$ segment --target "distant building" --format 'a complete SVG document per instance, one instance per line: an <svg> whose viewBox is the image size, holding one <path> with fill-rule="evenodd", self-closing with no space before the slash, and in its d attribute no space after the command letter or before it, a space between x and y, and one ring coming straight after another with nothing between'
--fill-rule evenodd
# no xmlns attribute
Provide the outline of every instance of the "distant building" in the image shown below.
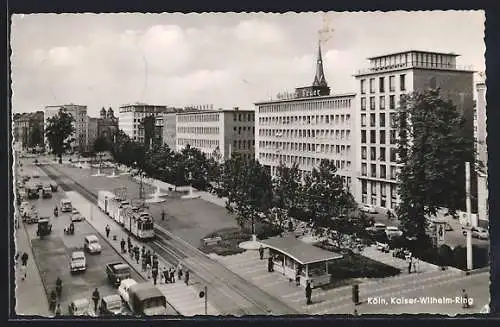
<svg viewBox="0 0 500 327"><path fill-rule="evenodd" d="M113 140L113 134L117 131L118 127L118 119L114 115L112 107L107 110L103 107L100 112L99 118L91 117L87 117L88 121L87 128L87 142L86 151L93 151L93 147L96 139L100 137L104 137L111 141Z"/></svg>
<svg viewBox="0 0 500 327"><path fill-rule="evenodd" d="M467 121L464 133L469 135L473 134L473 71L469 68L460 67L456 65L456 54L419 51L407 51L369 58L370 68L358 71L355 76L359 84L359 107L355 119L357 132L355 137L356 151L356 182L362 185L355 188L359 191L355 196L357 201L363 203L386 209L394 209L399 201L399 196L397 192L397 176L399 168L397 150L397 140L398 136L395 119L401 97L414 91L439 88L441 96L450 99Z"/></svg>
<svg viewBox="0 0 500 327"><path fill-rule="evenodd" d="M14 114L13 119L14 138L16 142L18 142L21 148L25 149L34 147L39 146L43 147L44 143L44 111L35 111L37 112L23 113L18 113Z"/></svg>
<svg viewBox="0 0 500 327"><path fill-rule="evenodd" d="M168 147L173 151L177 150L176 149L176 113L169 113L163 116L163 120L162 139L162 140L164 144L168 145Z"/></svg>
<svg viewBox="0 0 500 327"><path fill-rule="evenodd" d="M476 84L477 96L477 103L475 113L475 125L474 127L476 144L477 158L484 165L483 172L478 172L477 177L478 175L478 220L489 220L488 191L488 156L486 138L487 140L487 133L486 126L487 122L486 109L486 84L483 82Z"/></svg>
<svg viewBox="0 0 500 327"><path fill-rule="evenodd" d="M73 124L75 128L75 132L73 136L72 136L75 140L72 145L72 150L75 151L85 152L87 145L87 125L88 121L87 116L87 106L71 104L66 105L46 106L44 113L44 128L46 129L48 123L48 119L53 117L57 115L61 109L67 112L72 116L74 120ZM47 149L50 146L48 142L46 142Z"/></svg>
<svg viewBox="0 0 500 327"><path fill-rule="evenodd" d="M176 114L176 148L178 152L188 145L198 148L208 156L223 160L230 158L232 154L237 153L241 154L245 158L250 158L254 157L255 145L255 119L253 110L240 110L238 107L233 109L203 110L188 112L180 112Z"/></svg>
<svg viewBox="0 0 500 327"><path fill-rule="evenodd" d="M134 104L124 105L119 108L118 121L118 127L133 140L141 143L145 142L145 132L143 124L145 118L149 116L160 117L158 116L163 116L170 112L174 112L173 108L163 105L151 105L138 103Z"/></svg>
<svg viewBox="0 0 500 327"><path fill-rule="evenodd" d="M289 167L294 163L298 164L302 176L314 168L318 168L322 159L333 160L339 173L347 187L351 187L351 178L353 166L353 149L352 144L354 136L352 132L354 122L355 94L345 94L331 95L324 75L321 49L319 45L316 65L316 73L312 86L296 88L295 93L286 95L280 94L277 100L258 102L256 116L256 159L270 170L271 175L275 175L277 167L282 163Z"/></svg>

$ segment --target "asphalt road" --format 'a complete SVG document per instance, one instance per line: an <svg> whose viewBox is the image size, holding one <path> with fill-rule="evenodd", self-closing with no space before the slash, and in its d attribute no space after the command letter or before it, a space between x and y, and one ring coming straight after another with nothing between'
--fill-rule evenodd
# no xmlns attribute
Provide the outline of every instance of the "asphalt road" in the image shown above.
<svg viewBox="0 0 500 327"><path fill-rule="evenodd" d="M100 293L101 297L112 294L117 294L117 290L109 284L105 271L105 264L112 262L123 262L123 260L115 250L95 231L91 225L84 221L75 223L75 235L64 235L63 229L70 224L69 214L60 214L58 218L53 217L53 208L64 196L64 192L60 190L50 199L42 199L31 201L39 211L40 216L51 216L52 233L42 240L36 236L37 225L26 225L39 271L47 293L55 288L55 282L58 276L63 280L63 291L61 299L61 306L63 314L67 313L68 304L73 300L81 298L86 298L90 300L92 291L97 287ZM96 235L100 240L103 253L95 255L86 254L87 262L87 270L77 275L71 275L69 268L69 259L73 250L82 249L84 237L91 234ZM41 181L48 181L48 177L39 169L24 162L25 170L31 169L39 171ZM138 281L144 281L136 272L132 270L132 278Z"/></svg>
<svg viewBox="0 0 500 327"><path fill-rule="evenodd" d="M164 228L173 232L195 247L199 247L200 243L200 239L213 232L225 228L233 228L238 227L236 220L232 215L228 214L225 208L207 202L199 198L198 199L184 200L180 198L183 194L176 192L168 192L169 196L165 198L166 202L155 204L147 204L151 213L155 218L155 222ZM85 188L96 194L100 190L107 190L112 191L118 188L126 188L128 197L132 199L139 199L140 191L139 183L133 180L130 175L125 175L114 178L91 176L98 170L94 169L83 169L72 167L68 165L58 165L57 169L66 174L75 180ZM145 199L156 190L145 184L144 189ZM160 216L163 209L166 214L166 218L163 222ZM101 169L103 173L111 174L111 169Z"/></svg>

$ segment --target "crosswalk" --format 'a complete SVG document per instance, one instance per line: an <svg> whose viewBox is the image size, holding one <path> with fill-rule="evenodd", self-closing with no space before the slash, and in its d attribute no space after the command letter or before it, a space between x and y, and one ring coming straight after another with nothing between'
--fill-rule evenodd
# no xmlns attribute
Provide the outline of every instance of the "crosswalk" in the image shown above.
<svg viewBox="0 0 500 327"><path fill-rule="evenodd" d="M204 298L199 298L199 290L194 286L187 286L182 282L179 281L175 283L161 284L157 284L158 289L163 293L169 303L179 311L184 316L205 315L205 302ZM207 304L207 315L220 315L219 311L209 302Z"/></svg>

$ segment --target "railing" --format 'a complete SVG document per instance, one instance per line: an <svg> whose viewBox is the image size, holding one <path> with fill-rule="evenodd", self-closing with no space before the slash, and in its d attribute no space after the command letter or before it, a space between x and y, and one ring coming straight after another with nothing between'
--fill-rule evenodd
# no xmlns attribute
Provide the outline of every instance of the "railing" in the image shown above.
<svg viewBox="0 0 500 327"><path fill-rule="evenodd" d="M436 69L453 70L457 70L472 71L474 70L472 65L465 65L445 64L443 63L439 64L435 63L411 62L403 63L383 66L377 67L371 67L358 70L356 75L360 75L373 73L386 71L398 69L413 68Z"/></svg>

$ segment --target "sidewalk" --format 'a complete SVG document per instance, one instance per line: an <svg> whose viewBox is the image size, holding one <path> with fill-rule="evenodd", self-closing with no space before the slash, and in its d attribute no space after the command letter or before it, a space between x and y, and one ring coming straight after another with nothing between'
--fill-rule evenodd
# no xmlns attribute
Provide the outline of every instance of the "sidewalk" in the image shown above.
<svg viewBox="0 0 500 327"><path fill-rule="evenodd" d="M135 259L132 259L128 253L122 254L120 244L121 239L127 240L128 234L123 230L121 226L101 211L95 204L91 203L77 192L66 192L67 196L84 217L87 217L87 222L90 224L106 239L105 232L105 228L107 224L111 227L110 239L107 239L109 243L131 267L132 267L146 280L148 280L146 273L142 272L141 261L137 264ZM166 311L168 315L176 315L180 314L185 316L204 315L204 305L201 309L198 303L203 301L198 297L199 291L195 286L198 284L193 280L196 278L191 278L192 285L186 286L183 281L178 281L174 284L160 284L159 279L157 285L160 290L165 296L168 302L175 310ZM165 267L170 268L175 264L164 261L162 258L159 258L159 267L161 271ZM153 253L152 249L145 243L140 242L131 237L133 246L138 245L141 249L143 245ZM220 314L209 302L208 309L208 315L216 315ZM112 240L116 235L116 241ZM152 284L152 279L149 280Z"/></svg>
<svg viewBox="0 0 500 327"><path fill-rule="evenodd" d="M26 252L29 256L27 264L27 277L23 282L20 275L21 261L19 257L18 264L15 269L15 283L16 281L15 298L16 303L15 310L15 314L25 316L41 316L45 317L52 316L52 314L49 310L49 306L48 301L38 268L36 264L29 240L23 224L15 231L16 251L20 253Z"/></svg>

